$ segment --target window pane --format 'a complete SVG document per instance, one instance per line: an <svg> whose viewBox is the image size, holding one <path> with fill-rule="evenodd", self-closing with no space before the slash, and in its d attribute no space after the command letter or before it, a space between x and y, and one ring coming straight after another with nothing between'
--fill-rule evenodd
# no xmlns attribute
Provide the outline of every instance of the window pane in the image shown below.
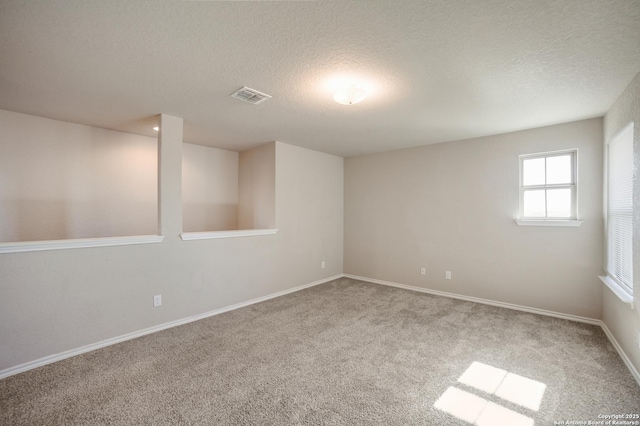
<svg viewBox="0 0 640 426"><path fill-rule="evenodd" d="M523 160L523 185L527 186L530 185L545 185L545 158L535 158L533 159L527 159Z"/></svg>
<svg viewBox="0 0 640 426"><path fill-rule="evenodd" d="M633 233L632 218L632 210L626 212L609 212L608 221L608 259L607 272L630 289L633 287L633 280L632 237Z"/></svg>
<svg viewBox="0 0 640 426"><path fill-rule="evenodd" d="M529 191L524 191L524 204L523 208L524 212L524 217L540 217L545 218L545 190L531 190Z"/></svg>
<svg viewBox="0 0 640 426"><path fill-rule="evenodd" d="M607 270L608 274L618 281L629 293L633 293L633 179L633 125L630 125L609 144L608 169L608 215L607 219L608 237L608 261Z"/></svg>
<svg viewBox="0 0 640 426"><path fill-rule="evenodd" d="M546 184L568 184L572 183L572 155L564 155L560 156L547 157L546 161Z"/></svg>
<svg viewBox="0 0 640 426"><path fill-rule="evenodd" d="M553 218L571 218L571 197L572 199L571 189L566 188L564 189L551 189L547 190L547 216Z"/></svg>

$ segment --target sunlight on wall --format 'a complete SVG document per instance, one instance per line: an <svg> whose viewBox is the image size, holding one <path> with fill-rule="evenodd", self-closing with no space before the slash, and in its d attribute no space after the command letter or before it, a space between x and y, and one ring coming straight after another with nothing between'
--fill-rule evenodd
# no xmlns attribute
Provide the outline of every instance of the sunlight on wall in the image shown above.
<svg viewBox="0 0 640 426"><path fill-rule="evenodd" d="M546 387L543 383L478 362L473 362L469 368L456 380L462 384L533 411L539 410ZM469 423L481 426L533 426L535 422L532 418L490 401L472 393L450 386L435 403L434 407Z"/></svg>

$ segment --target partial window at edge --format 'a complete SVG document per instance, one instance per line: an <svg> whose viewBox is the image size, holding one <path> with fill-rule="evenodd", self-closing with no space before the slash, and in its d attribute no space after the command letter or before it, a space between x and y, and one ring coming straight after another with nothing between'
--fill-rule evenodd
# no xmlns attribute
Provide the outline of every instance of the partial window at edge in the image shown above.
<svg viewBox="0 0 640 426"><path fill-rule="evenodd" d="M605 201L607 205L607 277L613 281L629 294L633 294L633 263L632 240L633 228L632 224L633 206L632 196L633 192L633 136L634 128L632 122L609 142L607 149L607 193Z"/></svg>

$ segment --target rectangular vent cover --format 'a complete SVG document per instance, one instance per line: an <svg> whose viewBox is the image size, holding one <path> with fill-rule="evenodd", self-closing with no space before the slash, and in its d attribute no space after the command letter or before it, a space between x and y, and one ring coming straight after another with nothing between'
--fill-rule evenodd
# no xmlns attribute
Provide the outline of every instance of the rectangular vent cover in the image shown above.
<svg viewBox="0 0 640 426"><path fill-rule="evenodd" d="M231 97L248 102L252 104L258 104L267 100L272 97L269 95L247 87L243 87L231 95Z"/></svg>

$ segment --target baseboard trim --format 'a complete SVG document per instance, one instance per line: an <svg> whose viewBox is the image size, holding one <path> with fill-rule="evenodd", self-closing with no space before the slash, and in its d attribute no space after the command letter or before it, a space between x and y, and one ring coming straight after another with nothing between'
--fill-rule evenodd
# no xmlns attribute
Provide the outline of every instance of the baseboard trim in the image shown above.
<svg viewBox="0 0 640 426"><path fill-rule="evenodd" d="M344 274L345 277L373 283L389 286L425 293L451 298L510 309L574 321L595 325L601 325L601 320L568 314L520 305L463 295L435 290L392 282L348 274Z"/></svg>
<svg viewBox="0 0 640 426"><path fill-rule="evenodd" d="M591 318L567 314L519 305L462 295L423 288L381 280L375 279L349 274L343 274L344 277L372 283L384 285L403 289L463 300L478 303L537 314L600 326L612 345L615 349L627 367L640 387L640 374L604 322L600 320Z"/></svg>
<svg viewBox="0 0 640 426"><path fill-rule="evenodd" d="M167 329L203 319L282 296L344 277L372 283L451 298L548 316L600 326L607 337L640 387L640 374L604 322L600 320L502 302L434 290L370 278L349 274L339 274L333 276L264 296L204 313L165 323L81 347L45 357L2 370L0 370L0 379L14 375L68 358Z"/></svg>
<svg viewBox="0 0 640 426"><path fill-rule="evenodd" d="M639 386L640 386L640 374L617 341L612 332L608 328L606 324L602 320L600 325L602 329L612 345L615 349L629 370Z"/></svg>
<svg viewBox="0 0 640 426"><path fill-rule="evenodd" d="M295 292L331 281L343 277L343 273L333 276L264 296L196 315L165 323L98 342L45 357L2 370L0 370L0 379L14 375L68 358L126 341L164 330L196 321L227 312L265 301Z"/></svg>

